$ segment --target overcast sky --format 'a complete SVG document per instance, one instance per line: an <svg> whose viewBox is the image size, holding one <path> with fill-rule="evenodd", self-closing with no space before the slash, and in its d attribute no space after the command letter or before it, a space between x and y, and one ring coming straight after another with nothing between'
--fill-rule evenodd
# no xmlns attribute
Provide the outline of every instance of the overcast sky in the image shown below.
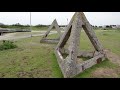
<svg viewBox="0 0 120 90"><path fill-rule="evenodd" d="M74 13L75 12L31 12L32 24L33 25L41 24L50 25L54 19L57 19L59 25L61 25L68 24L68 23L72 17ZM116 25L120 24L120 12L84 12L87 18L92 25ZM30 12L0 12L0 23L9 24L13 24L17 23L24 24L30 24ZM67 20L68 17L68 22Z"/></svg>

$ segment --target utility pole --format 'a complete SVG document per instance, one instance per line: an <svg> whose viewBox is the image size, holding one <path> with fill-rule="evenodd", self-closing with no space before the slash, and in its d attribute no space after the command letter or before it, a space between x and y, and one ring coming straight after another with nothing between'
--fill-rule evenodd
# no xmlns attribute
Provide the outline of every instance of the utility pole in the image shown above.
<svg viewBox="0 0 120 90"><path fill-rule="evenodd" d="M68 17L67 19L67 25L68 25ZM67 27L67 26L66 26L66 27Z"/></svg>
<svg viewBox="0 0 120 90"><path fill-rule="evenodd" d="M31 11L30 14L30 31L32 31L31 22ZM32 33L31 36L32 38Z"/></svg>

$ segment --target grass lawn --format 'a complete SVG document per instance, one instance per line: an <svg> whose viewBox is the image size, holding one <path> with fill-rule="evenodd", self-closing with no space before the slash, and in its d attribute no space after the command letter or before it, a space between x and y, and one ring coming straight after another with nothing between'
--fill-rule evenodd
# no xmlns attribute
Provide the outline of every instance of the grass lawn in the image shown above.
<svg viewBox="0 0 120 90"><path fill-rule="evenodd" d="M56 58L54 54L54 49L56 45L57 44L41 44L40 42L40 38L42 37L30 37L32 38L21 39L15 42L15 44L19 47L17 48L8 50L0 51L0 77L3 78L43 78L63 78L63 76L57 62ZM119 65L113 63L108 60L105 60L105 61L86 70L82 73L76 76L75 78L93 78L98 77L96 78L115 77L120 77L120 69ZM113 31L111 30L107 31L103 31L97 30L99 31L96 31L97 36L104 47L104 48L108 49L114 53L120 56L120 31ZM81 44L80 48L86 50L92 50L93 48L89 40L83 31L81 35L81 41L80 39ZM52 35L49 37L56 37L56 35ZM103 72L104 69L104 74Z"/></svg>
<svg viewBox="0 0 120 90"><path fill-rule="evenodd" d="M35 31L33 30L38 31L44 31L48 29L50 27L31 27L32 30Z"/></svg>

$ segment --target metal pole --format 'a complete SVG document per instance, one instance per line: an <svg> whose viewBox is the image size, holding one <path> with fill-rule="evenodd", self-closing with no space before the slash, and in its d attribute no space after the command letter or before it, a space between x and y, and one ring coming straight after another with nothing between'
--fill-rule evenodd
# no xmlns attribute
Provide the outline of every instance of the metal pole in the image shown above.
<svg viewBox="0 0 120 90"><path fill-rule="evenodd" d="M68 24L68 17L67 19L67 26Z"/></svg>
<svg viewBox="0 0 120 90"><path fill-rule="evenodd" d="M32 27L31 22L31 11L30 13L30 31L32 31L32 28L31 25ZM32 38L32 33L31 36Z"/></svg>
<svg viewBox="0 0 120 90"><path fill-rule="evenodd" d="M31 11L30 13L30 31L31 29Z"/></svg>

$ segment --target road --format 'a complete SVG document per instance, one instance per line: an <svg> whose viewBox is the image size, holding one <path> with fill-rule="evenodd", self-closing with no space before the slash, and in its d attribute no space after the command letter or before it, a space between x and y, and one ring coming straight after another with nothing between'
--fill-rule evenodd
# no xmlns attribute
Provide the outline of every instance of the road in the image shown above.
<svg viewBox="0 0 120 90"><path fill-rule="evenodd" d="M2 36L0 36L0 40L16 40L24 38L27 38L37 36L43 36L44 35L46 31L34 31L30 32L26 32L22 33L24 32L19 32L6 34ZM50 34L54 34L58 32L55 31L51 31Z"/></svg>

